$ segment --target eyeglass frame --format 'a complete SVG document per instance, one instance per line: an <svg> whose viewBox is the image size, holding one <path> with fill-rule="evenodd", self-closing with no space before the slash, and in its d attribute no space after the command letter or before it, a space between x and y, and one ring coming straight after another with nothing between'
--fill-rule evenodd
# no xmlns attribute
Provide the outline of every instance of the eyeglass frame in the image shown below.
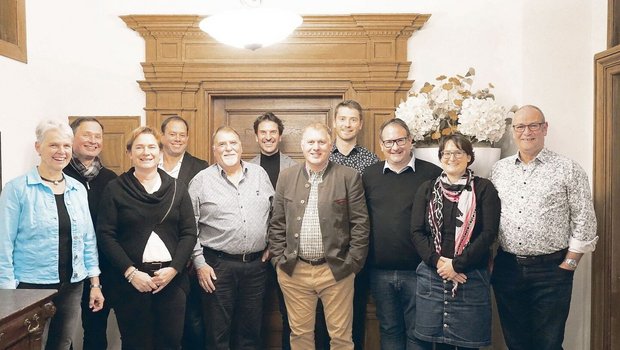
<svg viewBox="0 0 620 350"><path fill-rule="evenodd" d="M467 153L467 152L463 150L457 149L458 150L450 151L442 151L441 153L441 157L445 159L451 159L453 155L455 159L461 159L468 154ZM446 156L446 153L448 153L448 156Z"/></svg>
<svg viewBox="0 0 620 350"><path fill-rule="evenodd" d="M512 125L513 130L518 133L522 133L525 132L526 128L531 131L535 132L539 131L542 127L542 126L546 124L546 121L542 121L544 122L539 122L527 124L522 124ZM518 128L520 128L523 127L523 130L518 130Z"/></svg>
<svg viewBox="0 0 620 350"><path fill-rule="evenodd" d="M387 148L390 149L396 144L397 146L402 147L406 145L409 140L409 137L401 137L401 138L390 140L381 140L382 145Z"/></svg>

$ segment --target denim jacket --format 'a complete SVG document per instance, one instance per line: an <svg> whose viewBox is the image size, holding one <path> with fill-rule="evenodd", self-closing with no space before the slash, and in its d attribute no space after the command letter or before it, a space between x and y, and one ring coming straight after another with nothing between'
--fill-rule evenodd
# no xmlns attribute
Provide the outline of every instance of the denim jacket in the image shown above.
<svg viewBox="0 0 620 350"><path fill-rule="evenodd" d="M31 171L8 182L0 195L0 289L15 289L20 282L39 284L50 284L59 283L58 216L54 194L50 188L44 185L35 166ZM72 242L72 270L71 283L78 282L88 277L98 276L100 272L98 265L98 257L95 234L88 207L87 192L83 185L69 176L65 176L66 185L64 195L65 204L70 217Z"/></svg>

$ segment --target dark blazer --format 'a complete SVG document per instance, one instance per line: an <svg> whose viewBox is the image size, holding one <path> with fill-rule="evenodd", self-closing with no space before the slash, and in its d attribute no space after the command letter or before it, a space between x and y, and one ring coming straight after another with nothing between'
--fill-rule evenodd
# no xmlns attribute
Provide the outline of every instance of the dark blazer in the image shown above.
<svg viewBox="0 0 620 350"><path fill-rule="evenodd" d="M178 176L178 180L182 182L187 186L189 186L189 183L197 173L204 169L208 168L208 162L193 156L189 152L185 152L181 166Z"/></svg>
<svg viewBox="0 0 620 350"><path fill-rule="evenodd" d="M326 260L336 280L340 280L353 273L358 273L363 266L368 252L369 222L364 192L360 175L355 170L329 161L323 177L323 181L318 187L318 208ZM274 256L272 263L291 276L296 265L299 248L299 234L310 190L309 178L304 163L281 171L277 185L272 217L269 227L269 248Z"/></svg>

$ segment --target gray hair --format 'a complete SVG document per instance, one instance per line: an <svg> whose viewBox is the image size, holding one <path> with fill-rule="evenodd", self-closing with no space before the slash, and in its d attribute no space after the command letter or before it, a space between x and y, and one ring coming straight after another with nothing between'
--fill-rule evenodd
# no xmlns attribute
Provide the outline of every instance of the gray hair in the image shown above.
<svg viewBox="0 0 620 350"><path fill-rule="evenodd" d="M38 143L42 143L45 137L48 132L54 130L58 131L61 135L71 139L72 141L74 136L73 131L67 122L49 119L41 121L37 126L35 132L36 136L36 140Z"/></svg>

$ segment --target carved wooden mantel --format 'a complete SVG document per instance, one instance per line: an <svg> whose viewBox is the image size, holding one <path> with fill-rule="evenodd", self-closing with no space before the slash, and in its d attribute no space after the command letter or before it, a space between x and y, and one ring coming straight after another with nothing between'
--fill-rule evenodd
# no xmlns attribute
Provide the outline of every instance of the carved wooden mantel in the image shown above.
<svg viewBox="0 0 620 350"><path fill-rule="evenodd" d="M412 83L408 78L411 63L407 58L407 39L429 19L430 15L414 14L358 14L360 15L304 16L304 23L284 42L254 51L234 48L218 43L199 29L198 24L203 17L195 15L130 15L121 17L130 28L141 34L146 44L146 61L142 63L145 79L139 83L146 95L146 124L156 126L169 115L178 114L188 120L192 126L191 151L201 157L209 158L209 134L220 125L212 125L212 98L226 96L327 96L357 99L364 108L365 131L360 142L374 150L376 143L375 133L379 124L393 115L394 108L406 95Z"/></svg>

